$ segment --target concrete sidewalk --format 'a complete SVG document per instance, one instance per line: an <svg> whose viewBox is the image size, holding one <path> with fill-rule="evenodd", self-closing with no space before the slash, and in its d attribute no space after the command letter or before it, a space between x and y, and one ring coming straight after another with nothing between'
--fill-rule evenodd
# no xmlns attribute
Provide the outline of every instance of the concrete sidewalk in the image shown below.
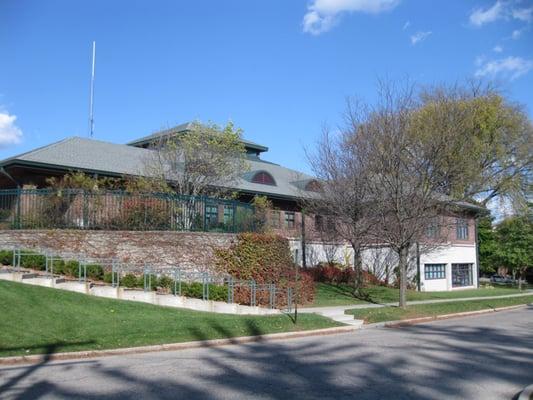
<svg viewBox="0 0 533 400"><path fill-rule="evenodd" d="M362 303L348 305L325 307L313 307L299 308L299 312L306 313L315 313L323 315L332 314L343 314L345 310L354 309L376 308L390 306L398 306L399 302L394 302L392 303L375 304L371 303L360 304ZM524 296L533 295L533 290L527 290L522 293L508 295L473 297L446 299L423 300L417 301L408 301L407 305L431 304L440 303L470 301L507 298L521 297Z"/></svg>

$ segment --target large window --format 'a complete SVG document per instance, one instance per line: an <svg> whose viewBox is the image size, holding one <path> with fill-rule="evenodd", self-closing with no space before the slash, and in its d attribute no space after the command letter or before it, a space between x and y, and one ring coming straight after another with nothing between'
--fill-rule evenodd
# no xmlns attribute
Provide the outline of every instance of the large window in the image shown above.
<svg viewBox="0 0 533 400"><path fill-rule="evenodd" d="M211 227L209 226L214 226L218 224L218 207L215 205L206 205L205 208L205 218L206 226Z"/></svg>
<svg viewBox="0 0 533 400"><path fill-rule="evenodd" d="M469 221L463 218L457 218L456 221L456 238L460 240L467 240L469 236L468 222Z"/></svg>
<svg viewBox="0 0 533 400"><path fill-rule="evenodd" d="M452 287L456 287L473 286L472 268L473 264L469 263L459 263L457 264L452 264Z"/></svg>
<svg viewBox="0 0 533 400"><path fill-rule="evenodd" d="M285 211L285 228L290 229L294 229L295 225L295 213L293 212Z"/></svg>
<svg viewBox="0 0 533 400"><path fill-rule="evenodd" d="M224 205L224 211L223 218L224 224L228 225L233 223L234 211L234 207L231 205Z"/></svg>
<svg viewBox="0 0 533 400"><path fill-rule="evenodd" d="M438 218L434 218L429 224L426 229L426 236L429 238L435 238L439 237L440 233L440 226Z"/></svg>
<svg viewBox="0 0 533 400"><path fill-rule="evenodd" d="M424 276L425 280L445 279L446 275L446 264L424 264Z"/></svg>

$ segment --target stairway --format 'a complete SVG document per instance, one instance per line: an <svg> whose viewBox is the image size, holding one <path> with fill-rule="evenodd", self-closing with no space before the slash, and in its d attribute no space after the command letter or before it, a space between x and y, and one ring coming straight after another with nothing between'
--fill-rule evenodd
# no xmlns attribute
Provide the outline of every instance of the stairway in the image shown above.
<svg viewBox="0 0 533 400"><path fill-rule="evenodd" d="M335 310L320 311L316 313L333 320L347 325L351 325L359 327L363 327L362 326L364 322L363 320L356 320L353 315L345 314L343 309Z"/></svg>

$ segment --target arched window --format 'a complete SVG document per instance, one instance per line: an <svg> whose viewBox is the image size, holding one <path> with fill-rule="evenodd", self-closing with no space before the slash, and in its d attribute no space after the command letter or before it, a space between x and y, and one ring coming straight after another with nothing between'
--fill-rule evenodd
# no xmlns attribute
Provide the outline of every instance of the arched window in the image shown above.
<svg viewBox="0 0 533 400"><path fill-rule="evenodd" d="M307 191L319 192L321 191L321 187L320 183L316 180L311 180L306 184L305 189Z"/></svg>
<svg viewBox="0 0 533 400"><path fill-rule="evenodd" d="M254 183L269 185L276 186L276 183L273 177L268 172L264 171L260 171L256 173L252 177L251 181Z"/></svg>

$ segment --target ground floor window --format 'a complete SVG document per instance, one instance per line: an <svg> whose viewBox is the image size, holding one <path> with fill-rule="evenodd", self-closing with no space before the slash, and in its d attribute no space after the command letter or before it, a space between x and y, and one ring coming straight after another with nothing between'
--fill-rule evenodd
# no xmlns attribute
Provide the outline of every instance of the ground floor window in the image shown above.
<svg viewBox="0 0 533 400"><path fill-rule="evenodd" d="M452 287L456 287L473 286L473 264L469 263L460 263L456 264L452 264Z"/></svg>
<svg viewBox="0 0 533 400"><path fill-rule="evenodd" d="M211 227L217 225L218 221L218 207L215 205L206 205L205 208L205 219L206 225L207 227Z"/></svg>
<svg viewBox="0 0 533 400"><path fill-rule="evenodd" d="M425 280L444 279L445 279L446 275L446 264L424 264L424 276Z"/></svg>
<svg viewBox="0 0 533 400"><path fill-rule="evenodd" d="M224 211L223 216L224 224L228 225L233 223L234 211L234 207L231 205L224 205Z"/></svg>

